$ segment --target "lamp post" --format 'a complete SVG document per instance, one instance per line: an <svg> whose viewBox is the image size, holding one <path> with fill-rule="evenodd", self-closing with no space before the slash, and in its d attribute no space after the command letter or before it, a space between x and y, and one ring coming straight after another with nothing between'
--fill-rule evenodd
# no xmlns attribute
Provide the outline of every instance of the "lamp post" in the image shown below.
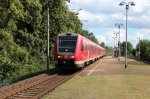
<svg viewBox="0 0 150 99"><path fill-rule="evenodd" d="M86 20L81 20L79 21L88 22L87 20Z"/></svg>
<svg viewBox="0 0 150 99"><path fill-rule="evenodd" d="M115 47L115 37L111 37L114 39L114 49Z"/></svg>
<svg viewBox="0 0 150 99"><path fill-rule="evenodd" d="M117 32L112 33L114 34L115 42L116 43L115 46L116 46L115 49L115 55L116 59L118 55L117 53L118 51L117 42Z"/></svg>
<svg viewBox="0 0 150 99"><path fill-rule="evenodd" d="M71 11L76 10L75 13L77 16L79 13L79 11L83 10L81 9L69 9L70 11L73 10Z"/></svg>
<svg viewBox="0 0 150 99"><path fill-rule="evenodd" d="M122 23L118 24L120 23L116 23L115 26L118 26L119 30L119 34L118 32L119 36L119 40L118 44L119 52L119 57L120 55L120 29L122 25L123 27L123 24ZM118 62L120 60L118 57Z"/></svg>
<svg viewBox="0 0 150 99"><path fill-rule="evenodd" d="M115 37L111 37L114 39L114 44L113 53L113 57L115 57Z"/></svg>
<svg viewBox="0 0 150 99"><path fill-rule="evenodd" d="M127 68L127 17L128 13L129 5L134 6L135 6L135 3L133 2L125 3L127 2L122 2L118 5L122 6L125 5L126 7L126 48L125 61L125 68Z"/></svg>
<svg viewBox="0 0 150 99"><path fill-rule="evenodd" d="M48 18L47 27L47 70L49 70L49 60L50 62L49 57L49 6L47 9L47 20Z"/></svg>
<svg viewBox="0 0 150 99"><path fill-rule="evenodd" d="M79 11L83 10L81 9L68 9L72 12L76 14L74 15L78 15L79 13ZM70 29L68 26L68 31L69 33ZM75 12L70 10L77 10ZM69 17L68 21L70 19L70 15ZM66 23L71 24L69 22Z"/></svg>
<svg viewBox="0 0 150 99"><path fill-rule="evenodd" d="M115 41L116 45L115 43L117 49L117 34L116 32L112 33L116 36L113 36L116 38Z"/></svg>
<svg viewBox="0 0 150 99"><path fill-rule="evenodd" d="M83 9L79 9L75 12L76 14L77 15L80 13L78 12L82 10Z"/></svg>
<svg viewBox="0 0 150 99"><path fill-rule="evenodd" d="M141 54L140 49L140 36L139 39L139 61L140 59L140 52Z"/></svg>

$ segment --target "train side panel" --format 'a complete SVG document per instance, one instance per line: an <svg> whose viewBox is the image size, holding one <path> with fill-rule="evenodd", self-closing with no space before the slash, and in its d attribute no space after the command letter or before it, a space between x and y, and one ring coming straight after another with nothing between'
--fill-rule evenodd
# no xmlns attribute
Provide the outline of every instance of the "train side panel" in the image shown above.
<svg viewBox="0 0 150 99"><path fill-rule="evenodd" d="M88 62L90 58L91 56L92 58L92 53L90 52L88 48L89 48L90 44L88 43L91 43L89 40L80 35L79 35L78 39L77 46L75 54L75 65L78 67L84 67L84 64L85 66Z"/></svg>
<svg viewBox="0 0 150 99"><path fill-rule="evenodd" d="M76 44L75 58L75 62L74 62L77 67L82 67L87 64L89 64L89 63L94 61L100 58L101 56L102 58L102 53L101 49L102 51L101 47L97 46L96 44L84 37L80 35L78 37L77 46Z"/></svg>
<svg viewBox="0 0 150 99"><path fill-rule="evenodd" d="M82 56L83 54L81 50L82 44L82 39L80 35L78 35L78 37L76 45L75 54L74 63L77 67L82 68L84 65L83 57Z"/></svg>

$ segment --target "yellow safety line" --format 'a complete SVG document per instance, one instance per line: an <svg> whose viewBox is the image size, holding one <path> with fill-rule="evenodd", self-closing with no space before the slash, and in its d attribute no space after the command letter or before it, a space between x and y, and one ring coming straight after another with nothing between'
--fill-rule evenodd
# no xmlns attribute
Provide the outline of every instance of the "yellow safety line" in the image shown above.
<svg viewBox="0 0 150 99"><path fill-rule="evenodd" d="M96 65L94 69L91 70L87 75L87 76L91 75L100 64L101 64L103 60L101 60L101 62L97 65Z"/></svg>

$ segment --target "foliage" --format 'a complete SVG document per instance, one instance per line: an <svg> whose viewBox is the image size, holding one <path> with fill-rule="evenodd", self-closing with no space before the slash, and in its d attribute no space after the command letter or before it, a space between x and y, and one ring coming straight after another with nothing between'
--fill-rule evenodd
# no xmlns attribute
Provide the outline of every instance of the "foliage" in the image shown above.
<svg viewBox="0 0 150 99"><path fill-rule="evenodd" d="M105 43L103 42L102 42L98 45L102 45L100 46L105 47Z"/></svg>
<svg viewBox="0 0 150 99"><path fill-rule="evenodd" d="M111 55L112 53L112 47L105 46L106 55Z"/></svg>
<svg viewBox="0 0 150 99"><path fill-rule="evenodd" d="M84 30L81 32L81 36L82 35L89 39L98 44L98 40L96 38L93 34L93 33L88 32L90 31Z"/></svg>
<svg viewBox="0 0 150 99"><path fill-rule="evenodd" d="M102 41L99 45L103 47L104 48L105 48L106 55L111 55L112 53L112 47L105 46L105 43L103 42Z"/></svg>
<svg viewBox="0 0 150 99"><path fill-rule="evenodd" d="M141 51L140 56L141 60L148 61L150 62L150 40L140 40L140 53ZM138 53L139 49L139 42L136 47L136 50Z"/></svg>
<svg viewBox="0 0 150 99"><path fill-rule="evenodd" d="M24 68L26 65L28 61L28 56L29 54L24 47L21 47L19 46L14 42L12 34L8 31L4 30L0 30L0 79L9 78L7 77L13 76L14 72L16 72L22 68Z"/></svg>
<svg viewBox="0 0 150 99"><path fill-rule="evenodd" d="M126 48L126 42L125 41L121 43L120 42L120 47L121 55L124 56L125 56ZM128 54L127 52L128 56L132 56L133 54L132 55L133 51L133 45L129 42L127 42L127 50Z"/></svg>
<svg viewBox="0 0 150 99"><path fill-rule="evenodd" d="M128 44L128 56L133 56L137 58L141 58L140 59L144 61L149 61L150 63L150 40L140 40L140 44L139 43L137 44L135 50L133 47L131 43L129 41ZM121 55L123 55L124 57L125 53L125 49L126 43L124 42L120 44L121 46ZM139 52L139 44L140 46L140 53ZM140 55L140 57L139 57L139 53Z"/></svg>

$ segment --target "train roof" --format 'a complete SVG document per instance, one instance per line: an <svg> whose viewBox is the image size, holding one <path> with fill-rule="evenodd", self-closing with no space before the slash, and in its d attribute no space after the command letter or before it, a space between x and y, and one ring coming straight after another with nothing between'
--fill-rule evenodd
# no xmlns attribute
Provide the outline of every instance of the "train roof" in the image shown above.
<svg viewBox="0 0 150 99"><path fill-rule="evenodd" d="M80 34L76 33L62 33L58 34L58 36L78 36Z"/></svg>

